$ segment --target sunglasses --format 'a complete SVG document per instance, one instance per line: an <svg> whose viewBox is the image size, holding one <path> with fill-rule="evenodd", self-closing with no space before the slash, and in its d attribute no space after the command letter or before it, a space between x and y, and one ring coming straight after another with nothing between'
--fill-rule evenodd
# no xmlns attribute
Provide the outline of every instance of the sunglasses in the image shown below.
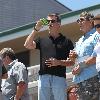
<svg viewBox="0 0 100 100"><path fill-rule="evenodd" d="M84 21L88 21L90 20L85 18L81 18L77 20L77 23L80 23Z"/></svg>
<svg viewBox="0 0 100 100"><path fill-rule="evenodd" d="M93 27L97 28L100 28L100 24L98 24Z"/></svg>
<svg viewBox="0 0 100 100"><path fill-rule="evenodd" d="M55 23L59 21L53 20L47 20L49 24L51 21L51 23Z"/></svg>

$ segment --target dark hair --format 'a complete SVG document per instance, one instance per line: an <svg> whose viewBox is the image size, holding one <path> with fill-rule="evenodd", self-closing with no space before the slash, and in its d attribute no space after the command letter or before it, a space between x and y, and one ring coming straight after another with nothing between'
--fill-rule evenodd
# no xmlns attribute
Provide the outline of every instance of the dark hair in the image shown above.
<svg viewBox="0 0 100 100"><path fill-rule="evenodd" d="M60 22L61 24L61 19L59 14L57 13L51 13L53 14L48 14L48 16L55 16L57 20L57 22Z"/></svg>
<svg viewBox="0 0 100 100"><path fill-rule="evenodd" d="M10 48L3 48L0 52L1 58L5 58L6 56L10 56L8 57L12 60L15 60L16 59L14 51Z"/></svg>

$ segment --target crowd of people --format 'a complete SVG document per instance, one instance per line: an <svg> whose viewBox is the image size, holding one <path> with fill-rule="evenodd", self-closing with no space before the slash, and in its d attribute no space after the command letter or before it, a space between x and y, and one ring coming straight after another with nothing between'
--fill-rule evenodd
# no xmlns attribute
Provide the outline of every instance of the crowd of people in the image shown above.
<svg viewBox="0 0 100 100"><path fill-rule="evenodd" d="M99 14L95 16L92 14L88 12L85 11L80 14L79 20L78 18L77 23L79 25L80 29L83 33L83 35L73 46L73 42L70 39L65 37L60 31L61 25L61 19L58 13L49 14L47 17L48 27L48 36L35 38L35 37L43 27L44 26L42 21L38 20L31 33L26 39L24 46L29 50L34 49L39 49L40 53L40 68L39 72L38 89L38 100L100 100L100 47L100 14ZM10 48L3 48L0 52L0 85L3 78L4 79L3 86L2 84L2 89L0 89L0 100L29 100L28 85L28 74L27 70L25 66L22 62L19 62L15 55L14 51ZM68 93L71 93L66 91L68 88L66 80L66 67L71 67L69 66L73 66L72 71L73 77L73 81L75 85L72 89L74 88L73 96Z"/></svg>

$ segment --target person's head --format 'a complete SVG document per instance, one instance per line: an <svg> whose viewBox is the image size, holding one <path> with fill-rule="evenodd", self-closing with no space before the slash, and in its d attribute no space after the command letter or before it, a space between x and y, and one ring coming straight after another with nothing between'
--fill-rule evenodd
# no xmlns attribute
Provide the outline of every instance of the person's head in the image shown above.
<svg viewBox="0 0 100 100"><path fill-rule="evenodd" d="M93 19L94 18L93 14L92 14L88 12L85 11L81 13L80 16L80 17L77 21L78 25L79 23L80 29L80 30L84 32L84 33L89 32L94 26L92 18Z"/></svg>
<svg viewBox="0 0 100 100"><path fill-rule="evenodd" d="M47 19L49 22L48 26L49 28L50 33L57 33L58 32L61 25L61 20L59 15L55 13L51 14L48 14Z"/></svg>
<svg viewBox="0 0 100 100"><path fill-rule="evenodd" d="M99 14L95 16L94 19L94 26L99 33L100 33L100 14Z"/></svg>
<svg viewBox="0 0 100 100"><path fill-rule="evenodd" d="M2 61L4 65L5 66L6 66L12 62L12 61L16 59L14 51L10 48L4 48L0 51L0 55L2 59Z"/></svg>

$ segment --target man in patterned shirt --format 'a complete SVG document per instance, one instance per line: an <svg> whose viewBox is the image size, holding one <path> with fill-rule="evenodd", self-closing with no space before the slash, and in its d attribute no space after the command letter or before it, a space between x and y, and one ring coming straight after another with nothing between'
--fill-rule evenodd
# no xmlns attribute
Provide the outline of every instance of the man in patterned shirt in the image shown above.
<svg viewBox="0 0 100 100"><path fill-rule="evenodd" d="M93 15L87 12L82 12L80 15L80 19L77 20L78 23L80 27L80 30L84 32L84 35L80 38L78 42L76 42L76 45L74 49L74 53L73 51L70 52L69 57L72 58L76 58L77 62L76 66L77 67L73 68L72 72L74 76L73 79L74 82L78 85L77 92L79 96L79 100L99 100L99 82L97 74L96 66L95 62L95 58L92 60L90 60L93 53L94 48L97 42L95 38L96 36L95 30L96 31L93 25Z"/></svg>
<svg viewBox="0 0 100 100"><path fill-rule="evenodd" d="M3 48L0 52L2 59L3 64L6 68L8 72L8 77L5 81L2 88L3 99L6 100L29 100L28 89L28 76L26 68L24 64L20 62L19 63L17 59L16 59L14 51L10 48Z"/></svg>

